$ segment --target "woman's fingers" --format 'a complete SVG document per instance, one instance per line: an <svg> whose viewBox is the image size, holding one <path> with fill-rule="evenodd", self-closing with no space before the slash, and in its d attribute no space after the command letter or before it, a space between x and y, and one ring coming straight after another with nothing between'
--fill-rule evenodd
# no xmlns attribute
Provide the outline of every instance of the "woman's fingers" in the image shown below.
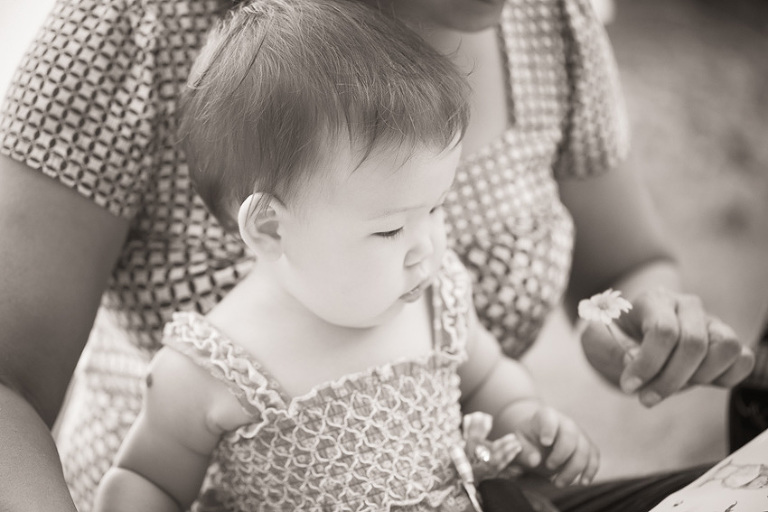
<svg viewBox="0 0 768 512"><path fill-rule="evenodd" d="M666 363L649 384L639 394L640 402L649 407L655 405L665 398L677 392L685 387L708 355L709 345L708 321L700 300L696 297L684 295L677 298L675 311L678 324L676 343Z"/></svg>
<svg viewBox="0 0 768 512"><path fill-rule="evenodd" d="M627 351L625 347L628 343L618 343L602 323L588 321L581 336L581 343L584 355L591 366L602 376L610 382L618 383L624 369L632 356L627 354L635 353L639 350L635 344L635 348ZM621 329L617 328L613 332L618 336L624 336L626 341L631 340Z"/></svg>
<svg viewBox="0 0 768 512"><path fill-rule="evenodd" d="M690 380L690 384L713 384L717 378L729 371L739 357L742 351L742 346L733 330L729 326L718 319L712 317L708 323L709 343L708 352L704 360Z"/></svg>
<svg viewBox="0 0 768 512"><path fill-rule="evenodd" d="M658 375L671 356L677 344L679 336L679 324L674 300L667 294L657 291L644 296L636 302L632 310L621 318L624 323L630 323L627 330L631 332L637 332L642 342L635 358L627 364L622 374L620 384L623 391L629 393L634 392Z"/></svg>
<svg viewBox="0 0 768 512"><path fill-rule="evenodd" d="M639 350L629 359L621 377L621 388L628 393L639 391L640 402L649 407L654 405L671 395L693 384L712 384L727 387L735 385L749 373L755 360L750 350L743 347L732 329L720 320L708 315L698 297L659 290L645 295L638 300L635 307L622 320L629 333L635 330L642 339Z"/></svg>
<svg viewBox="0 0 768 512"><path fill-rule="evenodd" d="M755 363L755 356L752 350L742 345L739 354L733 364L723 373L715 379L712 383L717 386L728 388L735 386L749 375L754 367Z"/></svg>

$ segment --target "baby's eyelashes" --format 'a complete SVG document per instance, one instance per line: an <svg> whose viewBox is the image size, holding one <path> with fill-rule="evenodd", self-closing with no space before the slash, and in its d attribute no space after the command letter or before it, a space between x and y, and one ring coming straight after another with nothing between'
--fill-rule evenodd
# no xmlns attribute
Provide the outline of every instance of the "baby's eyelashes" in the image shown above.
<svg viewBox="0 0 768 512"><path fill-rule="evenodd" d="M403 229L402 227L397 229L389 231L381 232L374 233L374 237L375 236L383 238L394 238L403 233Z"/></svg>
<svg viewBox="0 0 768 512"><path fill-rule="evenodd" d="M443 208L443 203L440 204L432 208L429 212L431 214L433 214L437 212Z"/></svg>

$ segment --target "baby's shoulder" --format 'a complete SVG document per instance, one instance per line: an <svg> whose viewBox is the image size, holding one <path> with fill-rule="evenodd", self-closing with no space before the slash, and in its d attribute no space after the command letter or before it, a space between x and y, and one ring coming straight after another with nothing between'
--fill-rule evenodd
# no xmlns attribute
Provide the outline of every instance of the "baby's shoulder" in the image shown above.
<svg viewBox="0 0 768 512"><path fill-rule="evenodd" d="M169 346L164 346L154 356L149 366L145 379L145 388L144 397L145 409L156 415L161 415L171 419L175 424L186 425L194 422L204 424L209 431L216 434L221 434L250 421L250 417L226 383L215 377L208 368L202 365L187 353L183 353Z"/></svg>

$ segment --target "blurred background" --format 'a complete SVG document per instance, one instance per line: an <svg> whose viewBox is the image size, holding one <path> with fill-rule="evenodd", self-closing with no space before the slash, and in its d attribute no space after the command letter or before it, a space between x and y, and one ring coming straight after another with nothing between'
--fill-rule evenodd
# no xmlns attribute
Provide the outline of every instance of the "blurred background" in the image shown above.
<svg viewBox="0 0 768 512"><path fill-rule="evenodd" d="M761 0L593 0L605 18L620 69L632 130L632 151L627 164L645 180L682 261L688 288L700 294L711 311L732 325L745 341L754 341L768 306L768 2ZM649 410L606 386L587 366L578 343L561 314L548 324L543 339L524 360L542 388L542 395L577 419L601 448L603 464L597 478L625 476L713 461L726 455L726 392L715 389L690 390ZM0 0L0 92L4 91L25 48L51 4L51 0L18 1Z"/></svg>
<svg viewBox="0 0 768 512"><path fill-rule="evenodd" d="M644 179L681 259L688 289L698 293L711 311L732 325L745 342L755 340L768 306L768 3L764 0L616 0L612 3L594 0L608 19L607 28L618 62L632 130L632 149L627 165ZM578 343L561 317L553 319L545 333L548 339L536 344L526 360L547 398L577 419L601 448L602 464L598 478L640 474L713 461L726 456L726 391L711 388L688 391L648 410L608 387L588 368Z"/></svg>

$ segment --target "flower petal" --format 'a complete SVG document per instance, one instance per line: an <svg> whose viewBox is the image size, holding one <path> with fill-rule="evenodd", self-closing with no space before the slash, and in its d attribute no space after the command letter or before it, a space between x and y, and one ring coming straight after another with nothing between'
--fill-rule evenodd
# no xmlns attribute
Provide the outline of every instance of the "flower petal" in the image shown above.
<svg viewBox="0 0 768 512"><path fill-rule="evenodd" d="M629 311L632 307L631 303L622 297L620 291L614 290L609 288L603 292L594 295L588 299L581 300L578 305L578 316L584 320L600 322L608 325L614 320L620 317L623 312Z"/></svg>

